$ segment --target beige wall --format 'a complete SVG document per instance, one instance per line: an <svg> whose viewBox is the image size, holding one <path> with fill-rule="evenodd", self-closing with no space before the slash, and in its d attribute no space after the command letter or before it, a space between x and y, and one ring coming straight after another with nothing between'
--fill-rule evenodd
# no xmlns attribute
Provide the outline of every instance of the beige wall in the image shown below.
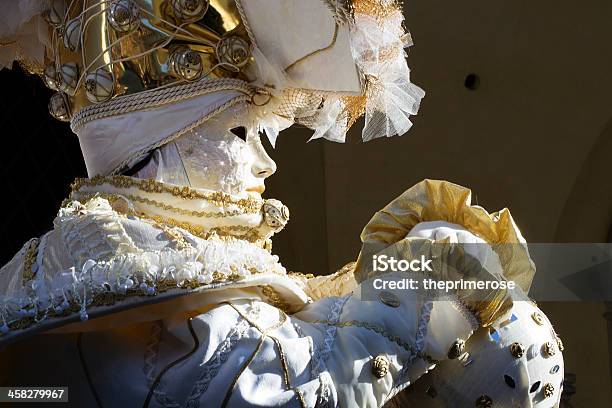
<svg viewBox="0 0 612 408"><path fill-rule="evenodd" d="M309 132L299 128L281 136L272 154L279 164L279 171L269 184L269 195L285 201L292 213L291 223L275 242L275 250L289 269L325 274L354 259L359 249L359 233L373 213L407 188L424 178L443 178L472 188L476 202L491 211L508 206L529 242L607 241L612 212L612 180L609 163L612 159L612 130L607 127L612 114L612 2L605 0L576 1L476 0L466 2L434 0L405 0L407 23L416 44L409 56L414 81L428 92L412 129L406 136L360 144L356 128L345 145L319 141L306 144ZM612 402L607 329L602 304L557 303L542 305L566 342L567 372L577 373L577 393L573 399L576 407L607 406ZM480 87L474 91L464 88L464 78L472 72L480 76Z"/></svg>

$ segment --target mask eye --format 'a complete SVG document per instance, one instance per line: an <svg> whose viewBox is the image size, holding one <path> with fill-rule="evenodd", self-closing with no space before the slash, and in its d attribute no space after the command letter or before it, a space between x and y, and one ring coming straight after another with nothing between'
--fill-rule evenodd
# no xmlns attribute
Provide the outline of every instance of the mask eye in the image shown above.
<svg viewBox="0 0 612 408"><path fill-rule="evenodd" d="M247 137L246 128L242 126L238 127L237 127L230 129L230 133L231 132L241 139L246 142Z"/></svg>
<svg viewBox="0 0 612 408"><path fill-rule="evenodd" d="M506 384L510 387L513 388L515 388L515 382L512 377L508 376L509 375L504 375L504 379Z"/></svg>
<svg viewBox="0 0 612 408"><path fill-rule="evenodd" d="M536 392L539 389L540 385L540 381L535 382L533 385L532 385L530 389L530 393Z"/></svg>

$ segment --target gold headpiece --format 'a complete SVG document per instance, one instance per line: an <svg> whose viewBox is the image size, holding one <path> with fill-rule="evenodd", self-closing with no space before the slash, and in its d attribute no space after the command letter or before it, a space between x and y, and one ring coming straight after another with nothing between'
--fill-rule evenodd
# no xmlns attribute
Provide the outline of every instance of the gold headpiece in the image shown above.
<svg viewBox="0 0 612 408"><path fill-rule="evenodd" d="M25 65L42 76L49 87L58 90L49 103L51 114L58 119L70 121L72 130L78 135L90 176L118 173L136 162L150 151L176 138L231 106L245 108L239 115L250 132L265 131L273 145L279 132L296 122L315 130L313 137L343 142L348 129L361 114L366 116L363 140L405 133L412 126L409 117L416 113L424 92L411 83L403 49L411 44L410 36L404 31L402 10L393 0L48 0L41 3L21 20L45 18L43 58L37 50L38 69L30 60ZM11 47L17 59L28 60L28 52L19 52L32 44L20 44L19 31L9 38L0 31L0 39L13 45L0 52L0 67L6 59L6 52ZM126 129L137 123L139 128L126 135ZM31 5L30 0L15 0L21 3ZM173 121L164 120L170 111Z"/></svg>
<svg viewBox="0 0 612 408"><path fill-rule="evenodd" d="M47 64L42 71L47 85L62 92L53 97L50 106L51 114L59 119L66 120L87 105L106 101L115 96L131 94L180 82L194 81L203 77L218 78L225 77L249 80L241 71L251 60L251 43L241 19L237 3L233 0L53 0L45 16L52 29L52 43Z"/></svg>

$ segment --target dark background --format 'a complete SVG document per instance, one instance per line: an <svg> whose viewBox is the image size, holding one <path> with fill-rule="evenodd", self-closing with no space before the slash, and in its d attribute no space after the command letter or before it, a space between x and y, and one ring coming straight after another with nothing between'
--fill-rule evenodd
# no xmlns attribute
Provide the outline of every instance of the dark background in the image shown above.
<svg viewBox="0 0 612 408"><path fill-rule="evenodd" d="M85 166L81 156L78 140L70 130L69 125L53 119L48 113L47 103L52 92L46 88L38 77L25 74L16 63L13 70L0 70L0 87L2 95L0 99L0 121L3 143L0 171L0 177L3 181L2 191L4 214L0 221L0 265L7 263L28 239L41 235L50 229L55 215L61 203L67 196L70 184L76 176L86 176Z"/></svg>
<svg viewBox="0 0 612 408"><path fill-rule="evenodd" d="M332 272L355 258L359 250L359 233L372 214L422 178L443 178L473 189L475 201L491 212L508 206L528 242L609 242L612 222L612 46L612 3L608 0L571 1L477 0L466 2L443 0L406 0L406 20L416 44L409 56L414 81L428 92L412 130L406 136L360 143L358 122L344 145L320 141L305 143L311 133L301 128L288 131L279 138L276 149L270 152L280 169L269 181L266 196L280 199L291 209L291 222L275 241L275 249L287 269L318 274ZM4 217L0 222L1 248L0 263L6 262L26 240L47 231L74 177L86 175L77 140L66 125L49 118L46 107L50 94L36 78L5 70L0 72ZM573 407L608 407L612 399L611 363L612 329L612 307L602 302L540 303L564 341L566 372L576 374Z"/></svg>

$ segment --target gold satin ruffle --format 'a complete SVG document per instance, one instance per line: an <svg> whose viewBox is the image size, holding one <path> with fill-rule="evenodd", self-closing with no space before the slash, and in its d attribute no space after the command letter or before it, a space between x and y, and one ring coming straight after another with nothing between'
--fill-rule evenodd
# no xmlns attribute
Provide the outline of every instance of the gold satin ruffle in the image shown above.
<svg viewBox="0 0 612 408"><path fill-rule="evenodd" d="M365 267L364 260L404 240L411 229L421 222L436 221L444 221L462 226L491 245L494 252L498 255L505 279L514 281L527 294L535 272L535 265L531 259L525 242L508 209L489 214L484 208L471 204L471 190L446 181L436 180L424 180L406 191L381 210L375 213L361 233L362 247L355 271L355 277L358 283L371 277ZM493 295L490 302L475 302L471 304L475 309L480 321L485 325L511 306L511 301L505 292Z"/></svg>

